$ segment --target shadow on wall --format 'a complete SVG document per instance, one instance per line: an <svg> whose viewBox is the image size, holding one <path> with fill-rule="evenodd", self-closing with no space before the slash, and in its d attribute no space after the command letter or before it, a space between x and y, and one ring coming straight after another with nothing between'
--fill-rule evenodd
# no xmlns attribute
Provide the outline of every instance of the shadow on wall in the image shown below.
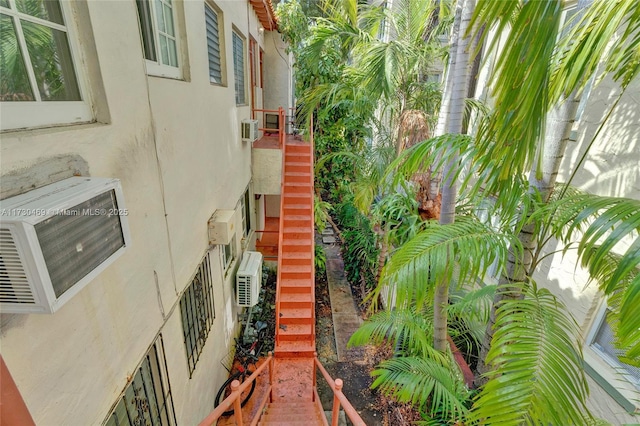
<svg viewBox="0 0 640 426"><path fill-rule="evenodd" d="M640 198L640 81L635 80L627 89L590 151L586 160L573 181L573 185L590 192L601 195ZM581 118L578 144L568 147L566 158L570 160L571 168L563 173L562 181L566 181L579 159L584 153L608 112L620 94L620 89L610 79L606 79L591 91L584 114Z"/></svg>
<svg viewBox="0 0 640 426"><path fill-rule="evenodd" d="M14 170L0 177L0 200L21 194L46 185L51 184L70 177L77 176L90 176L88 163L80 155L61 155L52 157L39 159L31 166Z"/></svg>

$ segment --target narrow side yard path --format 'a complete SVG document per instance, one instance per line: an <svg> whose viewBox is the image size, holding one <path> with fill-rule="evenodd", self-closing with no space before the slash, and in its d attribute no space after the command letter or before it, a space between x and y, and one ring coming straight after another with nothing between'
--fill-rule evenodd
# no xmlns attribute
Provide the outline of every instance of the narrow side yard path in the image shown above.
<svg viewBox="0 0 640 426"><path fill-rule="evenodd" d="M326 256L326 265L328 285L336 344L337 358L339 362L347 361L358 362L363 360L362 354L363 348L347 348L347 344L351 336L359 327L362 323L362 319L355 304L351 289L344 272L344 264L340 254L340 247L334 244L328 245L324 244L324 249Z"/></svg>

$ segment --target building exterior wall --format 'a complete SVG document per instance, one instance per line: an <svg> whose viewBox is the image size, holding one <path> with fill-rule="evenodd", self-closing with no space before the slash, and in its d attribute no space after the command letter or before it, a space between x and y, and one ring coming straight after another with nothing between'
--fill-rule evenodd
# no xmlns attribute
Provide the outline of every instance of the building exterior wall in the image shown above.
<svg viewBox="0 0 640 426"><path fill-rule="evenodd" d="M226 85L210 84L203 1L175 1L183 79L172 79L147 75L135 1L110 2L70 2L82 58L78 72L88 77L94 123L3 132L0 150L1 192L3 198L74 175L120 178L122 184L133 242L123 255L53 315L2 314L0 318L2 356L36 424L102 424L158 334L162 335L177 424L195 424L211 411L216 390L228 374L221 362L228 352L238 325L234 294L234 275L240 256L242 232L241 214L236 216L236 259L224 273L220 246L208 247L207 222L216 209L235 209L251 181L251 144L240 141L240 120L250 118L248 39L253 36L259 48L266 50L262 27L248 1L221 1L212 3L222 14L220 30L224 38L223 67L226 71ZM210 253L215 319L191 379L189 375L180 311L180 297L206 253ZM245 37L245 71L247 106L235 106L232 29Z"/></svg>
<svg viewBox="0 0 640 426"><path fill-rule="evenodd" d="M577 165L621 91L617 84L607 77L585 93L578 112L575 141L569 142L556 181L566 183L577 166L578 171L572 181L572 185L582 190L599 195L640 199L640 99L637 95L640 89L640 82L636 79L628 88L587 154L583 165ZM621 375L592 345L592 336L598 325L606 301L594 282L589 283L588 272L580 267L575 250L561 252L565 245L550 241L540 257L548 254L532 276L539 286L547 288L567 306L567 310L575 319L580 328L580 335L590 393L586 404L594 415L615 424L638 424L640 420L640 388ZM490 89L487 82L495 66L496 53L483 59L483 66L479 72L476 97L491 106ZM487 46L499 36L498 51L507 43L507 34L498 34L491 29ZM614 251L623 253L629 242L616 247Z"/></svg>
<svg viewBox="0 0 640 426"><path fill-rule="evenodd" d="M600 195L640 199L640 117L637 113L640 109L640 100L636 95L640 89L640 81L634 81L622 96L619 103L586 155L583 166L578 167L578 163L607 114L622 91L610 78L606 78L585 95L584 109L579 118L576 141L569 143L560 170L558 182L568 182L572 172L579 167L571 184L585 191ZM578 262L574 249L564 254L556 253L544 261L534 277L538 283L552 291L568 308L580 327L584 355L590 382L591 395L588 404L594 414L615 424L637 424L640 420L640 389L620 374L592 345L592 335L599 324L601 310L606 306L606 300L598 290L596 282L590 282L586 270L575 266ZM613 387L620 395L615 399L595 380L596 376ZM613 251L623 254L631 241L618 245ZM548 253L563 248L555 243L546 248ZM620 398L626 400L625 407L620 405ZM635 409L636 416L626 412Z"/></svg>
<svg viewBox="0 0 640 426"><path fill-rule="evenodd" d="M286 45L279 33L272 31L265 33L265 52L264 75L265 82L264 97L264 105L265 109L274 110L281 106L285 108L285 114L291 114L290 109L293 105L294 98L293 91L293 80L292 73L286 71L291 69L293 60L291 55L286 50Z"/></svg>

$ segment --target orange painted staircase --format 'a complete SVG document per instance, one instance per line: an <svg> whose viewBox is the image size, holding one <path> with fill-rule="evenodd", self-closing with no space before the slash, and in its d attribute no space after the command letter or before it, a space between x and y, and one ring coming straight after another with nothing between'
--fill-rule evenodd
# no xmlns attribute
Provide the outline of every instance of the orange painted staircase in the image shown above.
<svg viewBox="0 0 640 426"><path fill-rule="evenodd" d="M297 143L288 140L284 147L283 180L282 184L278 273L278 285L276 299L276 333L275 356L281 358L304 357L313 359L315 349L315 313L314 309L315 297L313 199L313 164L311 144L301 142Z"/></svg>
<svg viewBox="0 0 640 426"><path fill-rule="evenodd" d="M329 426L318 395L316 382L319 371L333 392L332 426L338 426L339 411L341 407L354 426L366 426L359 415L341 391L343 384L340 379L333 380L317 358L315 352L315 282L314 259L315 250L313 200L313 135L311 131L311 143L306 143L289 136L284 137L284 129L280 126L280 144L284 155L278 246L278 266L276 304L276 339L274 352L244 383L232 382L232 394L201 422L200 426L212 426L221 416L224 411L233 408L235 414L223 424L243 425L243 411L252 419L249 425L318 425ZM259 377L268 382L260 397L253 397L259 402L252 408L240 406L240 394ZM279 108L280 123L284 122L283 109Z"/></svg>

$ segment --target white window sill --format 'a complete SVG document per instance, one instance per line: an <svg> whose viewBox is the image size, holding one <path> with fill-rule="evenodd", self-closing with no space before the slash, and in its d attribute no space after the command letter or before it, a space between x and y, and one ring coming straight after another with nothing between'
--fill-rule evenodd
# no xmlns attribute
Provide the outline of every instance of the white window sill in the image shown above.
<svg viewBox="0 0 640 426"><path fill-rule="evenodd" d="M81 101L75 101L67 102L63 101L37 102L26 101L24 102L4 102L0 104L0 129L5 130L12 130L42 127L64 124L74 124L90 122L93 120L93 113L88 103Z"/></svg>
<svg viewBox="0 0 640 426"><path fill-rule="evenodd" d="M640 401L637 400L638 390L623 374L619 372L593 348L589 346L584 346L583 353L586 373L597 383L601 386L604 391L608 393L610 397L623 407L627 412L636 414L640 413ZM603 386L602 381L607 383ZM610 387L614 389L606 389Z"/></svg>
<svg viewBox="0 0 640 426"><path fill-rule="evenodd" d="M151 76L181 80L183 79L182 72L180 68L166 65L162 65L156 62L145 60L147 75Z"/></svg>

